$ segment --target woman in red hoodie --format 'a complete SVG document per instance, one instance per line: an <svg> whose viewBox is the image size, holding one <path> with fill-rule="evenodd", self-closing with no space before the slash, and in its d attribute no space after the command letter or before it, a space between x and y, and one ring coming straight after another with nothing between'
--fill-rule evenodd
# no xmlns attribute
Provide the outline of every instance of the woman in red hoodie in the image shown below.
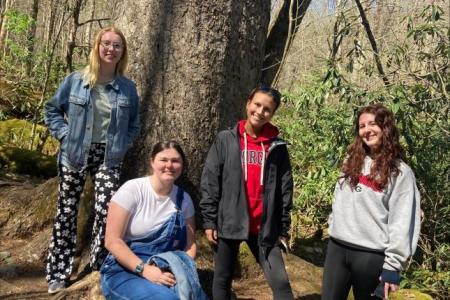
<svg viewBox="0 0 450 300"><path fill-rule="evenodd" d="M201 183L202 196L200 206L205 232L208 239L214 246L214 265L213 296L214 300L230 299L231 283L240 243L246 241L255 258L262 268L272 290L274 299L294 299L280 249L287 242L290 225L290 211L292 207L293 182L286 142L278 138L278 129L269 122L280 104L280 93L274 89L260 84L249 95L246 106L247 119L241 121L232 129L221 131L217 136L208 154L202 176Z"/></svg>

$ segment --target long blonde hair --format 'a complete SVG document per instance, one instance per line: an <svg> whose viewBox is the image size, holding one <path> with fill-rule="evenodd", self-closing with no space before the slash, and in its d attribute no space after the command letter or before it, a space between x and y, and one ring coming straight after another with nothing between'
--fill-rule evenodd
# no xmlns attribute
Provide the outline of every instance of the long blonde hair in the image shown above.
<svg viewBox="0 0 450 300"><path fill-rule="evenodd" d="M100 62L99 49L101 41L102 36L107 32L112 32L120 36L123 46L121 57L119 61L116 66L115 73L116 74L124 75L128 64L128 58L127 43L125 37L122 32L118 29L114 27L107 27L100 30L97 34L90 52L89 60L89 64L84 68L82 72L84 77L89 83L91 87L97 83L100 73Z"/></svg>

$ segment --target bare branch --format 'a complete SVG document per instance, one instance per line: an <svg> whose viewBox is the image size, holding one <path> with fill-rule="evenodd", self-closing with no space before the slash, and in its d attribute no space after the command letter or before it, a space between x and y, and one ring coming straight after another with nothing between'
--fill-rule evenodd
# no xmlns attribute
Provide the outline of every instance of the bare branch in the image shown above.
<svg viewBox="0 0 450 300"><path fill-rule="evenodd" d="M97 19L92 19L82 22L83 23L78 23L79 28L80 27L89 23L94 22L98 22L100 24L101 21L104 21L111 20L111 18L95 18Z"/></svg>

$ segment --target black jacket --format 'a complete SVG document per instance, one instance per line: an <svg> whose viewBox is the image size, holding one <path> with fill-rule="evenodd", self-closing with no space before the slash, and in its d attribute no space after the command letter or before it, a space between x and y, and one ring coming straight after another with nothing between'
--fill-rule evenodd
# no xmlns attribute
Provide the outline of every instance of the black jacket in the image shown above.
<svg viewBox="0 0 450 300"><path fill-rule="evenodd" d="M218 237L228 239L247 240L249 233L249 225L248 204L245 191L245 184L242 173L240 146L238 127L232 129L224 130L219 133L209 151L202 174L201 183L202 198L199 205L203 222L204 229L217 229ZM259 237L259 244L263 247L272 247L276 245L280 236L288 236L291 221L290 212L292 205L293 184L291 168L286 142L276 137L270 144L264 171L264 181L263 212Z"/></svg>

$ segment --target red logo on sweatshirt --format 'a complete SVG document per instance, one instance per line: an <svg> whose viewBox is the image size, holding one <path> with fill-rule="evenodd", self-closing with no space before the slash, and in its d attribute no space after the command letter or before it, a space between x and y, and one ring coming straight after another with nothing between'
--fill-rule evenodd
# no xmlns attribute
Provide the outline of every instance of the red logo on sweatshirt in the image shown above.
<svg viewBox="0 0 450 300"><path fill-rule="evenodd" d="M247 164L250 165L257 165L261 166L262 165L263 157L264 155L262 151L248 150L247 151ZM245 151L243 150L241 150L241 160L243 166L245 162Z"/></svg>
<svg viewBox="0 0 450 300"><path fill-rule="evenodd" d="M366 186L377 192L381 192L383 191L379 185L374 181L370 179L366 176L364 175L360 175L359 178L359 183Z"/></svg>

